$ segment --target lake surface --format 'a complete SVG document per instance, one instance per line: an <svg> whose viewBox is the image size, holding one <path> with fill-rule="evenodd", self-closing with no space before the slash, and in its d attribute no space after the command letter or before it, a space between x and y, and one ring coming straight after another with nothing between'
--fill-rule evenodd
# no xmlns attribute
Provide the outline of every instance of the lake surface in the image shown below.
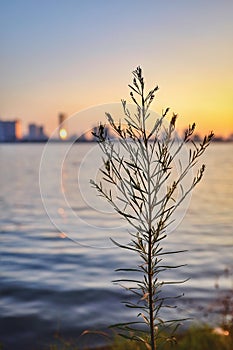
<svg viewBox="0 0 233 350"><path fill-rule="evenodd" d="M123 289L111 282L120 276L113 270L117 268L137 265L137 257L112 245L110 237L125 243L128 238L125 225L97 195L89 183L90 178L98 179L96 149L94 144L77 144L73 145L54 143L46 146L42 144L0 144L0 151L0 289L0 343L5 345L4 349L35 349L42 344L51 343L55 334L59 333L65 337L71 337L84 344L88 343L88 337L79 337L85 329L103 329L114 323L133 320L134 314L119 301L129 297ZM176 302L178 309L170 309L163 311L161 316L165 318L176 317L177 311L180 317L189 317L214 323L221 321L222 310L221 299L232 287L233 249L233 143L212 144L201 161L208 166L203 180L195 189L183 220L166 238L165 249L187 249L188 252L169 257L167 263L187 264L187 266L167 273L166 279L179 280L190 278L185 284L165 288L165 295L186 294ZM102 338L97 337L96 342L104 342Z"/></svg>

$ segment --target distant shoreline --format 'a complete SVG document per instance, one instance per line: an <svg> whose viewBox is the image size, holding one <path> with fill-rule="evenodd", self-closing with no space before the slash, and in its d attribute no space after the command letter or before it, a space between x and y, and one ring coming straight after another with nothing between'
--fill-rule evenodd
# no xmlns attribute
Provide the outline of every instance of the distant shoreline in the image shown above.
<svg viewBox="0 0 233 350"><path fill-rule="evenodd" d="M6 141L0 141L0 145L3 144L30 144L32 143L37 144L50 142L51 143L57 143L61 144L68 143L93 143L97 141L95 140L64 140L62 141L54 139L55 140L50 139L52 140L46 139L48 140L24 140Z"/></svg>
<svg viewBox="0 0 233 350"><path fill-rule="evenodd" d="M93 139L89 140L79 140L77 137L77 140L61 140L55 139L37 140L24 140L6 141L0 141L0 145L3 144L31 144L31 143L35 144L48 143L46 142L62 144L67 143L96 143L97 141ZM233 139L226 139L216 138L212 140L212 142L217 143L233 143ZM200 141L194 141L198 143Z"/></svg>

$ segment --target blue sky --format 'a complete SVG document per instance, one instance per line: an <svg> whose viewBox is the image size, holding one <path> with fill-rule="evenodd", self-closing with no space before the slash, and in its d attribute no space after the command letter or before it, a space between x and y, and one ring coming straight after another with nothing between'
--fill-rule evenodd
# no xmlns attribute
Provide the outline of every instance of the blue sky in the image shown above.
<svg viewBox="0 0 233 350"><path fill-rule="evenodd" d="M70 115L82 109L98 104L116 102L128 97L127 85L131 80L131 72L138 64L143 67L149 87L157 83L160 87L157 110L168 105L183 116L183 123L196 119L202 130L214 129L219 133L225 134L233 132L233 109L232 105L233 85L233 4L231 0L215 1L208 0L196 1L165 0L131 1L92 0L88 1L70 0L0 0L0 43L1 47L0 60L0 117L4 119L21 118L25 129L28 122L44 123L49 134L56 126L56 116L61 110ZM87 127L83 121L83 128Z"/></svg>

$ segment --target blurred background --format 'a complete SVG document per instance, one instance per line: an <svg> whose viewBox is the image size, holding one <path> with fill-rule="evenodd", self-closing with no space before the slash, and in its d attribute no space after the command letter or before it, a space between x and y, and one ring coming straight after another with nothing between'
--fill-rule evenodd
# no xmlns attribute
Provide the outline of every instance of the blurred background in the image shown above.
<svg viewBox="0 0 233 350"><path fill-rule="evenodd" d="M212 129L215 133L215 142L210 146L202 160L208 166L204 178L194 192L184 219L165 241L165 249L185 249L189 250L167 263L188 263L176 273L175 280L192 278L183 285L165 289L164 294L174 296L184 292L185 296L177 304L179 315L215 325L224 320L229 321L232 314L232 257L233 235L232 215L233 199L232 175L233 171L233 113L232 96L233 86L232 1L147 1L127 0L123 1L35 0L8 1L0 0L0 187L0 341L6 349L38 349L51 343L57 334L86 342L80 335L85 329L105 329L109 324L133 319L134 315L119 302L130 297L123 290L110 282L116 278L114 269L137 263L137 258L112 246L109 238L126 239L125 227L114 213L98 209L98 198L88 182L95 175L98 167L96 146L91 139L91 130L105 117L104 112L110 112L119 119L119 103L122 98L130 101L128 84L132 81L132 72L138 65L142 66L148 90L158 84L160 88L152 108L158 114L167 107L179 115L177 123L180 136L188 125L196 121L197 127L196 142ZM162 318L174 318L174 309L164 309ZM67 238L71 233L76 242ZM98 338L97 343L105 342ZM168 274L169 279L175 276Z"/></svg>

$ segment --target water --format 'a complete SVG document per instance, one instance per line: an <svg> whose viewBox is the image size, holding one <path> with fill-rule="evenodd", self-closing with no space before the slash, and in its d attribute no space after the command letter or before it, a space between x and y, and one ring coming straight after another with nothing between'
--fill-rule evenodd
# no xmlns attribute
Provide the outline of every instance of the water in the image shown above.
<svg viewBox="0 0 233 350"><path fill-rule="evenodd" d="M126 236L124 224L99 198L89 184L89 178L99 178L95 166L95 152L92 144L77 144L67 151L67 144L51 144L46 150L41 166L40 183L39 187L39 166L44 144L1 144L0 149L0 182L1 186L0 201L0 340L4 345L4 349L37 349L42 344L51 343L56 333L74 338L79 342L88 343L88 339L79 335L86 329L104 329L110 324L133 319L133 314L119 302L129 296L119 287L110 282L118 276L114 269L136 263L136 258L128 253L112 246L109 236L124 241ZM185 292L185 297L177 302L179 316L216 322L221 319L220 294L224 295L232 286L232 277L222 276L224 269L232 269L233 224L232 220L233 194L232 178L233 170L233 144L212 144L203 160L207 165L207 171L203 180L195 191L185 217L181 224L169 236L166 243L166 249L186 249L190 251L169 258L167 262L185 263L189 266L167 273L166 277L178 280L190 278L187 283L165 289L165 295L174 295ZM177 311L172 309L163 313L164 317L176 317ZM66 234L77 242L64 238ZM59 181L62 168L62 187ZM214 287L217 282L221 286L218 290ZM97 337L96 342L105 341ZM44 206L41 199L41 192L44 202Z"/></svg>

